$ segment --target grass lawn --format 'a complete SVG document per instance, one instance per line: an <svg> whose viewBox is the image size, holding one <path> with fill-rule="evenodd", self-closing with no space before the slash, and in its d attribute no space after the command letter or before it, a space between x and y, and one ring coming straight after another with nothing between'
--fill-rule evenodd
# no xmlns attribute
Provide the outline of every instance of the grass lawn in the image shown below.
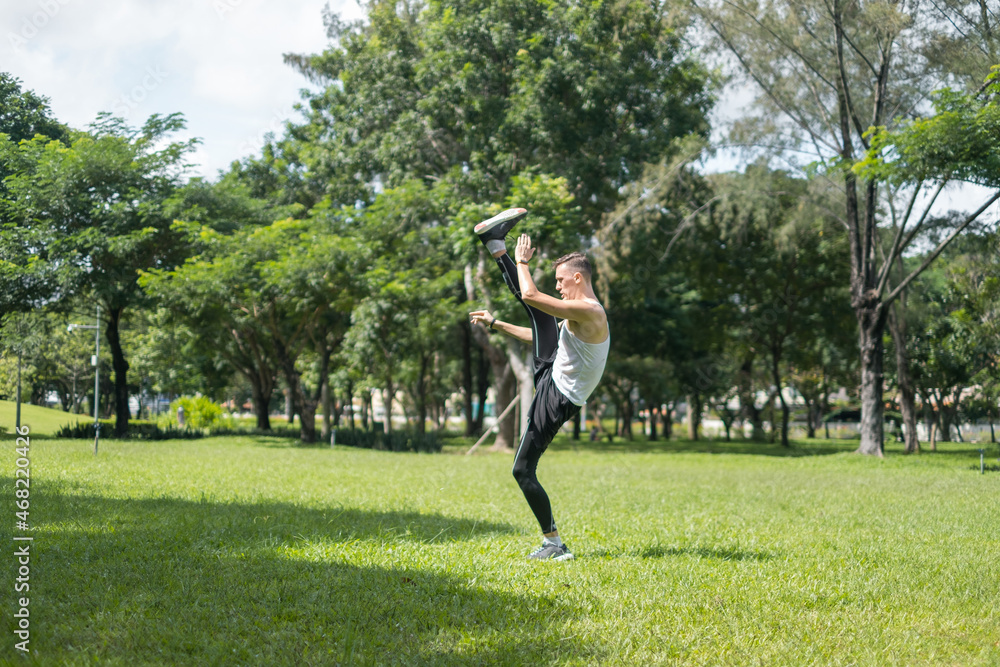
<svg viewBox="0 0 1000 667"><path fill-rule="evenodd" d="M72 414L56 409L48 408L22 403L21 408L21 424L29 426L31 434L42 436L52 436L64 425L76 423L93 423L93 416ZM16 401L0 401L0 425L6 429L6 435L0 434L0 438L13 436L16 420Z"/></svg>
<svg viewBox="0 0 1000 667"><path fill-rule="evenodd" d="M12 555L14 438L7 434L1 486L5 502L5 631L0 663L53 665L614 664L641 665L1000 665L1000 473L979 474L975 445L944 445L947 451L874 460L848 453L857 444L822 441L786 452L775 446L713 443L625 444L557 443L541 460L540 473L575 561L533 563L523 558L539 541L537 527L510 473L511 455L457 455L469 443L455 443L442 455L397 454L329 447L303 448L286 439L234 438L146 443L105 440L96 458L88 441L38 440L31 443L31 644L27 661L13 648L15 559Z"/></svg>

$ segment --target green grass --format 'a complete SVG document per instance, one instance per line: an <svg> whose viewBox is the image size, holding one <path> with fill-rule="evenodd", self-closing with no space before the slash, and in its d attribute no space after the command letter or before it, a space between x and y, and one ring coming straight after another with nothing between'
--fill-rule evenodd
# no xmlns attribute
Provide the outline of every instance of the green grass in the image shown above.
<svg viewBox="0 0 1000 667"><path fill-rule="evenodd" d="M800 443L790 451L768 445L708 443L556 443L539 467L566 540L578 557L567 563L529 563L523 558L538 542L537 527L509 472L510 455L398 454L341 448L302 448L278 438L220 438L147 443L106 441L95 458L87 441L40 440L32 443L31 657L20 661L12 640L14 558L5 549L6 630L0 663L49 665L614 664L643 665L994 665L1000 663L1000 558L1000 473L978 474L978 454L971 446L943 445L940 453L875 460L848 453L857 443ZM5 473L2 492L13 515L11 474ZM5 471L14 468L13 437L7 436ZM10 546L10 515L0 539Z"/></svg>
<svg viewBox="0 0 1000 667"><path fill-rule="evenodd" d="M93 423L93 417L86 415L70 414L58 409L48 408L22 403L21 408L21 424L29 427L31 434L38 436L53 436L64 425L77 422L86 423ZM6 435L12 436L16 422L16 401L0 401L0 425L6 428Z"/></svg>

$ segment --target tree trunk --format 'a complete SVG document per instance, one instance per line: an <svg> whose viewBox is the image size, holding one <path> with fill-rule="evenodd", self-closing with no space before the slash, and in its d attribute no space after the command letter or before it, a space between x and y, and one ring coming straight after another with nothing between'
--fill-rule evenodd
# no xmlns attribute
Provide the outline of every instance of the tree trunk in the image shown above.
<svg viewBox="0 0 1000 667"><path fill-rule="evenodd" d="M874 305L870 308L861 308L858 313L859 327L859 345L861 353L861 406L860 445L857 452L868 455L883 456L883 430L884 426L883 383L884 379L883 368L884 351L883 336L885 325L885 318L881 305Z"/></svg>
<svg viewBox="0 0 1000 667"><path fill-rule="evenodd" d="M510 338L507 345L507 357L512 371L517 380L518 390L520 394L519 419L513 423L518 424L518 436L527 429L529 411L534 395L534 383L532 362L530 350L522 358L521 354L524 350L522 345Z"/></svg>
<svg viewBox="0 0 1000 667"><path fill-rule="evenodd" d="M687 400L688 409L687 414L688 439L694 441L699 440L699 433L701 406L701 397L698 395L688 395Z"/></svg>
<svg viewBox="0 0 1000 667"><path fill-rule="evenodd" d="M816 413L815 406L815 401L803 394L803 398L805 402L806 406L807 439L814 439L816 430L815 425Z"/></svg>
<svg viewBox="0 0 1000 667"><path fill-rule="evenodd" d="M355 417L355 413L353 403L353 381L348 380L345 388L346 396L346 400L344 404L344 407L349 410L350 418L350 427L352 431L356 428Z"/></svg>
<svg viewBox="0 0 1000 667"><path fill-rule="evenodd" d="M782 412L781 437L781 445L789 448L788 429L790 410L783 396L782 385L780 373L780 362L781 350L776 348L771 352L772 366L772 379L775 384L775 390L781 406Z"/></svg>
<svg viewBox="0 0 1000 667"><path fill-rule="evenodd" d="M947 428L943 427L943 431L948 437L942 439L951 442L951 427L954 426L958 442L964 442L961 434L959 409L960 407L960 400L963 388L960 386L952 390L951 399L948 407L945 407L943 400L941 411L946 420Z"/></svg>
<svg viewBox="0 0 1000 667"><path fill-rule="evenodd" d="M892 334L893 345L896 349L896 379L899 386L899 408L903 416L903 437L906 443L902 450L909 455L920 451L920 440L917 436L917 416L916 393L913 386L913 376L910 372L910 361L906 353L906 325L901 322L901 318L890 316L889 321L889 329Z"/></svg>
<svg viewBox="0 0 1000 667"><path fill-rule="evenodd" d="M373 410L371 395L371 390L366 389L362 391L361 402L361 423L364 430L369 431L373 428L371 415Z"/></svg>
<svg viewBox="0 0 1000 667"><path fill-rule="evenodd" d="M494 365L494 377L499 377L500 381L495 386L496 397L495 412L497 416L512 402L516 393L516 378L508 363L502 374L497 373ZM515 433L516 427L514 415L509 413L504 420L497 425L498 430L496 439L490 451L513 451L516 440Z"/></svg>
<svg viewBox="0 0 1000 667"><path fill-rule="evenodd" d="M464 320L459 328L462 354L462 374L463 408L466 423L465 434L468 438L475 434L475 422L473 412L473 395L474 391L472 365L472 343L471 324Z"/></svg>
<svg viewBox="0 0 1000 667"><path fill-rule="evenodd" d="M383 425L383 432L387 435L392 432L392 412L395 389L393 380L391 376L386 376L384 384L384 388L382 393L383 397L384 414Z"/></svg>
<svg viewBox="0 0 1000 667"><path fill-rule="evenodd" d="M666 405L667 408L663 416L663 436L666 441L669 441L672 437L672 425L673 427L672 415L674 407L674 401Z"/></svg>
<svg viewBox="0 0 1000 667"><path fill-rule="evenodd" d="M937 401L938 409L937 411L939 424L938 439L941 442L951 442L951 418L950 411L945 404L945 392L942 391Z"/></svg>
<svg viewBox="0 0 1000 667"><path fill-rule="evenodd" d="M771 391L768 397L767 405L769 426L770 430L768 438L768 442L773 444L777 436L778 430L775 413L775 392Z"/></svg>
<svg viewBox="0 0 1000 667"><path fill-rule="evenodd" d="M294 392L289 383L286 375L285 407L286 420L289 425L293 425L295 416L297 413L297 408L295 402Z"/></svg>
<svg viewBox="0 0 1000 667"><path fill-rule="evenodd" d="M482 435L485 412L485 407L489 386L490 377L489 379L490 364L486 354L482 348L477 346L477 367L478 371L477 380L477 394L478 404L474 421L473 433L477 435Z"/></svg>
<svg viewBox="0 0 1000 667"><path fill-rule="evenodd" d="M919 440L917 432L917 413L915 403L916 393L907 352L907 341L906 307L907 297L906 290L903 290L896 303L893 303L888 314L888 325L895 349L900 408L903 420L904 442L904 453L919 453ZM904 280L904 269L902 255L897 261L899 280Z"/></svg>
<svg viewBox="0 0 1000 667"><path fill-rule="evenodd" d="M281 340L275 340L275 352L287 385L286 408L291 404L291 410L289 414L289 425L293 423L294 414L298 414L300 418L300 441L307 444L315 443L316 439L315 415L318 404L318 394L315 398L307 396L302 385L301 374L296 367L296 358L290 354L288 349Z"/></svg>
<svg viewBox="0 0 1000 667"><path fill-rule="evenodd" d="M630 441L634 438L632 427L634 407L631 398L631 389L628 389L625 393L622 403L622 417L621 436Z"/></svg>
<svg viewBox="0 0 1000 667"><path fill-rule="evenodd" d="M829 390L828 375L825 364L824 364L821 370L822 374L822 378L820 386L819 409L819 419L823 420L825 439L830 439L829 428L829 422L823 418L829 413Z"/></svg>
<svg viewBox="0 0 1000 667"><path fill-rule="evenodd" d="M659 406L650 409L649 413L650 425L649 442L657 441L657 429L656 424L659 413Z"/></svg>
<svg viewBox="0 0 1000 667"><path fill-rule="evenodd" d="M334 419L333 399L331 400L328 377L320 386L320 404L322 412L321 436L322 442L329 442Z"/></svg>
<svg viewBox="0 0 1000 667"><path fill-rule="evenodd" d="M425 433L427 414L427 374L431 359L430 353L421 353L419 373L417 381L417 394L416 398L417 408L417 414L416 433L423 437Z"/></svg>
<svg viewBox="0 0 1000 667"><path fill-rule="evenodd" d="M752 426L751 440L762 441L765 436L763 426L761 410L756 407L753 391L753 380L752 375L754 355L745 358L739 369L737 377L738 391L741 412L746 420L750 422Z"/></svg>
<svg viewBox="0 0 1000 667"><path fill-rule="evenodd" d="M270 391L266 391L264 384L256 374L246 375L251 385L251 392L253 407L257 421L257 429L262 430L271 430L269 419L269 405L271 397Z"/></svg>
<svg viewBox="0 0 1000 667"><path fill-rule="evenodd" d="M330 392L330 356L334 352L329 348L324 345L322 350L320 350L319 365L319 397L320 403L323 407L323 430L321 436L324 442L330 442L330 432L333 422L333 401Z"/></svg>
<svg viewBox="0 0 1000 667"><path fill-rule="evenodd" d="M116 416L115 437L124 438L128 436L129 411L128 398L127 373L129 366L122 349L119 331L120 320L123 312L123 308L109 308L106 329L106 336L111 349L113 368L115 373L114 388L114 404Z"/></svg>
<svg viewBox="0 0 1000 667"><path fill-rule="evenodd" d="M504 410L514 397L516 392L516 378L509 362L502 348L491 343L489 334L479 326L473 329L473 338L483 351L493 372L496 401L495 411L498 416ZM497 437L490 450L495 451L513 451L515 441L515 422L508 416L498 427Z"/></svg>
<svg viewBox="0 0 1000 667"><path fill-rule="evenodd" d="M310 444L316 442L316 412L318 405L318 401L306 399L300 405L300 409L299 413L301 430L300 431L300 441L305 444Z"/></svg>

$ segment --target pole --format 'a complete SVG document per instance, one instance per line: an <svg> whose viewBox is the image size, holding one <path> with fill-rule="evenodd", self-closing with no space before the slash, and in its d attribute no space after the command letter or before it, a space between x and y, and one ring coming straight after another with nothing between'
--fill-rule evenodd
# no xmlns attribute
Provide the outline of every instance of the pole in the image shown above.
<svg viewBox="0 0 1000 667"><path fill-rule="evenodd" d="M497 419L495 426L499 426L502 421L508 414L518 403L520 394L518 393L504 411L500 415ZM466 453L466 455L470 455L482 444L492 431L492 428L487 430L480 438Z"/></svg>
<svg viewBox="0 0 1000 667"><path fill-rule="evenodd" d="M94 455L96 456L98 451L100 424L99 419L99 364L100 314L100 306L97 304L97 313L95 323L95 355L94 359L95 373L95 389L94 408L95 430Z"/></svg>
<svg viewBox="0 0 1000 667"><path fill-rule="evenodd" d="M18 354L17 379L16 396L16 433L18 433L21 425L21 375L22 353L22 349L19 343Z"/></svg>

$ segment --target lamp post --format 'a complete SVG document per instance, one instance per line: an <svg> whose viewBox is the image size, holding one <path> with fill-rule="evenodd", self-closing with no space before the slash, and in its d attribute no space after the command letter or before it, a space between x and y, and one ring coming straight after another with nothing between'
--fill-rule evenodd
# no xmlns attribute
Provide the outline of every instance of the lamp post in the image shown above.
<svg viewBox="0 0 1000 667"><path fill-rule="evenodd" d="M94 456L98 454L99 432L100 428L99 415L99 344L100 334L99 330L100 318L100 307L98 304L95 325L91 325L69 324L67 331L71 332L75 329L95 329L95 353L92 359L92 364L95 368L94 418L95 422Z"/></svg>
<svg viewBox="0 0 1000 667"><path fill-rule="evenodd" d="M23 345L19 345L18 349L17 372L16 403L16 416L15 433L20 433L21 419L21 378L22 356L22 349Z"/></svg>

